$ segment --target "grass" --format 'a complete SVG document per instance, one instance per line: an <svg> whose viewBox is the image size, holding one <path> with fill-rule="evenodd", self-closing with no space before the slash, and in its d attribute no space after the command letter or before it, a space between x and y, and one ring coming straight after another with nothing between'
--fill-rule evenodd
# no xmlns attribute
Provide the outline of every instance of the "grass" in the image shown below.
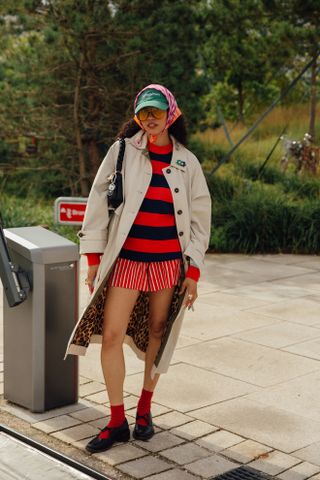
<svg viewBox="0 0 320 480"><path fill-rule="evenodd" d="M309 106L305 104L294 106L280 106L275 108L263 121L253 133L239 148L233 157L234 162L239 157L258 162L263 162L266 157L271 150L284 127L288 125L287 132L288 138L302 139L304 134L308 131L309 123ZM204 132L199 132L195 135L195 139L207 145L213 145L227 151L231 148L225 135L223 128L221 127L215 130L210 129ZM234 124L227 122L227 127L233 142L236 143L247 131L251 124L246 126L240 123ZM274 152L270 161L271 164L278 165L283 154L282 143L280 142ZM318 132L320 131L320 120L315 127ZM209 169L209 161L204 165Z"/></svg>
<svg viewBox="0 0 320 480"><path fill-rule="evenodd" d="M285 125L289 125L286 134L291 138L301 140L308 129L309 119L309 105L297 105L299 106L277 107L264 120L253 134L241 145L228 162L224 164L212 175L207 178L213 202L212 227L210 246L212 251L253 253L282 252L318 254L320 250L320 176L297 176L291 167L284 173L280 168L280 161L284 150L280 141L262 172L261 166L271 150ZM196 133L195 140L207 145L202 165L207 175L219 159L209 153L214 148L226 154L230 150L230 146L222 128ZM248 127L240 124L233 125L228 122L228 128L234 144L246 133ZM320 132L320 123L318 122L316 131Z"/></svg>

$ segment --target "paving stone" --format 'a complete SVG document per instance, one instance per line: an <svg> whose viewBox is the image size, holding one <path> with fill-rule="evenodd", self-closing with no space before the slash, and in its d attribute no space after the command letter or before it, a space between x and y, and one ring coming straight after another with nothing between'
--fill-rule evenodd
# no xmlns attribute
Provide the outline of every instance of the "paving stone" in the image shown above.
<svg viewBox="0 0 320 480"><path fill-rule="evenodd" d="M233 295L232 292L228 293L224 292L225 293L220 292L199 295L196 303L210 304L216 306L218 305L221 306L229 307L236 304L237 309L242 310L248 309L265 305L267 303L263 300L260 300L256 298L244 297Z"/></svg>
<svg viewBox="0 0 320 480"><path fill-rule="evenodd" d="M282 300L286 299L286 304L287 306L290 299L290 304L293 299L301 299L298 297L304 297L315 291L310 289L309 290L308 285L304 284L302 286L298 285L289 284L282 278L278 282L274 281L270 282L268 281L254 284L250 284L250 288L244 287L234 288L232 292L236 295L253 297L265 300L267 305L280 302ZM290 280L295 283L298 277L296 276ZM317 285L317 281L313 279L313 286ZM251 275L252 282L257 279ZM270 315L276 319L278 315ZM264 312L259 308L259 314ZM228 293L229 289L221 292Z"/></svg>
<svg viewBox="0 0 320 480"><path fill-rule="evenodd" d="M319 305L312 297L300 298L290 299L290 305L287 299L283 299L280 301L266 304L265 306L249 310L252 312L266 315L288 321L311 326L316 325L319 321ZM294 277L294 281L298 287L298 278ZM302 276L301 281L305 282L305 276ZM314 287L317 287L318 282L314 282ZM275 284L275 287L280 286Z"/></svg>
<svg viewBox="0 0 320 480"><path fill-rule="evenodd" d="M68 443L72 443L79 440L95 436L99 433L99 430L88 424L84 424L69 428L62 431L54 433L51 435L63 441Z"/></svg>
<svg viewBox="0 0 320 480"><path fill-rule="evenodd" d="M281 409L250 400L246 397L243 397L207 407L191 412L194 417L220 427L225 430L231 431L243 437L268 445L273 448L290 454L295 451L315 442L320 443L320 422L301 415L297 415L286 409ZM308 460L311 464L316 462Z"/></svg>
<svg viewBox="0 0 320 480"><path fill-rule="evenodd" d="M105 406L94 406L96 407L88 408L84 409L77 412L74 412L70 414L73 417L82 421L83 422L88 422L99 419L100 418L106 417L109 413L109 409Z"/></svg>
<svg viewBox="0 0 320 480"><path fill-rule="evenodd" d="M192 418L179 412L175 411L173 411L153 418L153 422L160 427L164 429L168 429L182 425L193 420Z"/></svg>
<svg viewBox="0 0 320 480"><path fill-rule="evenodd" d="M317 339L309 341L298 343L294 345L284 348L285 351L296 354L302 356L320 360L320 340L318 337ZM314 325L316 326L315 327L319 328L319 323L318 323Z"/></svg>
<svg viewBox="0 0 320 480"><path fill-rule="evenodd" d="M255 328L249 331L245 331L235 335L232 337L275 348L284 348L288 351L291 350L284 347L290 347L290 345L313 339L319 335L319 329L303 325L295 324L291 322L282 321L282 322L264 327L259 328Z"/></svg>
<svg viewBox="0 0 320 480"><path fill-rule="evenodd" d="M106 391L105 390L103 391L86 396L86 399L95 403L102 404L109 404L108 399Z"/></svg>
<svg viewBox="0 0 320 480"><path fill-rule="evenodd" d="M51 418L60 416L65 414L69 414L73 412L79 411L88 407L89 403L85 400L82 400L77 403L63 407L55 409L53 409L43 413L33 413L25 408L9 403L9 402L3 405L1 405L1 409L21 419L26 421L31 424L45 420Z"/></svg>
<svg viewBox="0 0 320 480"><path fill-rule="evenodd" d="M319 453L320 449L320 442L316 442L302 449L293 452L293 455L296 457L316 465L320 467L320 457Z"/></svg>
<svg viewBox="0 0 320 480"><path fill-rule="evenodd" d="M0 371L0 382L2 383L4 380L4 376L3 371Z"/></svg>
<svg viewBox="0 0 320 480"><path fill-rule="evenodd" d="M187 336L180 334L175 349L175 350L178 349L183 348L190 345L197 343L201 340ZM198 306L200 302L203 303L209 303L207 302L203 302L199 299L202 298L204 298L199 296L197 300L197 304Z"/></svg>
<svg viewBox="0 0 320 480"><path fill-rule="evenodd" d="M302 480L309 479L311 475L313 475L320 472L320 467L318 466L313 465L307 462L303 463L298 465L278 475L277 478L283 480Z"/></svg>
<svg viewBox="0 0 320 480"><path fill-rule="evenodd" d="M279 319L270 317L257 313L253 314L249 311L241 311L240 306L236 303L232 303L233 300L237 301L238 296L230 296L230 303L228 306L218 303L214 304L202 303L202 296L196 304L195 311L193 314L186 312L186 318L183 327L183 333L188 336L199 341L221 338L245 331L275 323L280 321ZM189 320L190 315L197 317ZM261 303L266 303L266 301L261 301ZM199 343L193 345L202 345Z"/></svg>
<svg viewBox="0 0 320 480"><path fill-rule="evenodd" d="M151 456L148 456L132 461L118 465L116 468L131 476L138 479L142 479L153 474L162 472L171 468L171 465L164 461L160 459Z"/></svg>
<svg viewBox="0 0 320 480"><path fill-rule="evenodd" d="M232 446L244 441L244 438L224 430L220 430L204 437L196 441L197 444L210 450L218 452L224 449Z"/></svg>
<svg viewBox="0 0 320 480"><path fill-rule="evenodd" d="M93 381L85 377L81 376L79 376L79 385L82 385L90 382Z"/></svg>
<svg viewBox="0 0 320 480"><path fill-rule="evenodd" d="M113 466L122 463L127 462L130 460L137 459L148 454L141 449L131 444L124 444L122 445L118 445L114 446L109 450L94 455L96 459L97 458Z"/></svg>
<svg viewBox="0 0 320 480"><path fill-rule="evenodd" d="M316 371L310 374L270 387L249 395L246 398L260 403L285 410L294 414L320 422L320 413L318 397L320 382L320 372L318 368ZM310 445L312 442L308 441L306 445Z"/></svg>
<svg viewBox="0 0 320 480"><path fill-rule="evenodd" d="M183 465L192 461L209 456L210 452L197 445L193 443L189 443L183 445L172 448L161 452L161 455L178 464Z"/></svg>
<svg viewBox="0 0 320 480"><path fill-rule="evenodd" d="M163 405L155 403L152 403L152 412L153 416L161 415L165 413L168 413L172 411L173 410Z"/></svg>
<svg viewBox="0 0 320 480"><path fill-rule="evenodd" d="M0 384L0 395L3 395L4 393L4 385L2 381Z"/></svg>
<svg viewBox="0 0 320 480"><path fill-rule="evenodd" d="M87 437L86 439L78 440L80 441L71 442L72 445L79 449L88 453L85 448L89 440Z"/></svg>
<svg viewBox="0 0 320 480"><path fill-rule="evenodd" d="M162 404L174 410L187 414L187 412L202 407L256 391L257 387L233 378L211 371L205 367L200 366L196 366L198 360L184 355L185 348L175 351L176 357L180 355L183 356L183 362L175 365L171 365L167 375L162 378L156 391L156 399ZM129 377L127 381L127 387L133 394L137 395L137 375ZM206 351L207 342L200 342L195 345L186 348L196 348L196 356L202 361L202 350ZM193 325L198 325L198 321L193 321ZM178 377L179 382L175 381Z"/></svg>
<svg viewBox="0 0 320 480"><path fill-rule="evenodd" d="M147 450L151 452L158 452L162 450L170 448L180 444L184 442L182 439L166 431L158 433L147 442L139 441L135 441L135 444L139 445Z"/></svg>
<svg viewBox="0 0 320 480"><path fill-rule="evenodd" d="M283 453L278 451L274 451L261 458L256 460L250 463L249 466L256 469L271 475L276 475L302 462L299 459Z"/></svg>
<svg viewBox="0 0 320 480"><path fill-rule="evenodd" d="M245 441L231 447L227 449L222 452L225 456L244 464L257 459L261 456L263 456L268 453L272 451L272 448L266 446L254 441L250 440L245 440Z"/></svg>
<svg viewBox="0 0 320 480"><path fill-rule="evenodd" d="M169 470L162 473L150 476L145 479L146 480L195 480L199 478L189 473L184 470L175 468L176 469Z"/></svg>
<svg viewBox="0 0 320 480"><path fill-rule="evenodd" d="M104 392L106 396L106 387L102 383L96 382L89 382L91 383L87 383L80 385L80 389L79 387L81 397L86 397L86 396L101 392Z"/></svg>
<svg viewBox="0 0 320 480"><path fill-rule="evenodd" d="M153 417L167 413L172 411L172 409L156 403L152 403L151 410ZM131 415L135 416L136 412L136 409L137 405L136 405L132 408L126 408L126 412ZM125 401L125 406L126 404L126 399ZM136 397L137 399L139 398L137 397Z"/></svg>
<svg viewBox="0 0 320 480"><path fill-rule="evenodd" d="M4 368L3 366L3 362L0 362L0 372L3 372Z"/></svg>
<svg viewBox="0 0 320 480"><path fill-rule="evenodd" d="M201 437L207 434L215 431L219 429L219 428L202 421L196 420L191 422L174 428L169 431L174 434L186 439L191 440Z"/></svg>
<svg viewBox="0 0 320 480"><path fill-rule="evenodd" d="M254 385L262 387L271 386L310 373L319 369L319 365L318 361L306 358L268 347L247 342L231 337L222 337L222 338L200 343L181 349L176 352L176 358L182 362L185 362L190 370L196 368L212 370L217 374L241 381L241 387L236 394L238 396L245 393L249 393L248 389Z"/></svg>
<svg viewBox="0 0 320 480"><path fill-rule="evenodd" d="M311 476L309 480L320 480L320 474L318 474L312 477Z"/></svg>
<svg viewBox="0 0 320 480"><path fill-rule="evenodd" d="M263 270L264 275L268 275L270 280L278 278L283 278L283 265L276 264L273 262L269 262L255 256L248 259L238 262L231 262L226 265L226 270L231 269L235 271L235 272L240 271L247 272L251 273L255 277L260 275ZM309 268L304 268L300 263L299 266L293 265L286 265L285 272L286 270L286 276L290 277L293 276L306 274L311 273Z"/></svg>
<svg viewBox="0 0 320 480"><path fill-rule="evenodd" d="M239 465L224 458L217 454L215 454L210 456L185 465L184 467L188 470L196 475L199 475L205 478L213 477L224 473L233 469L237 468Z"/></svg>
<svg viewBox="0 0 320 480"><path fill-rule="evenodd" d="M137 406L139 399L138 397L133 395L128 395L130 396L125 397L124 401L125 411L128 412L128 410L132 409L137 408Z"/></svg>
<svg viewBox="0 0 320 480"><path fill-rule="evenodd" d="M94 427L99 429L103 429L107 424L110 418L108 414L107 416L97 419L88 423L88 425L90 425Z"/></svg>
<svg viewBox="0 0 320 480"><path fill-rule="evenodd" d="M41 422L37 422L32 425L33 427L46 433L50 433L61 430L77 425L81 423L80 420L77 419L67 415L60 415L62 416L55 417Z"/></svg>

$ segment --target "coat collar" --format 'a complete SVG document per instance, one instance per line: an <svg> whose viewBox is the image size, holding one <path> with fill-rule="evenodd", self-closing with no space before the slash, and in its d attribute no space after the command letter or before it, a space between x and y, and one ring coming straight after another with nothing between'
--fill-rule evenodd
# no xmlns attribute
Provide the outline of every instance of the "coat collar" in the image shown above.
<svg viewBox="0 0 320 480"><path fill-rule="evenodd" d="M186 171L187 164L186 160L186 156L184 155L184 151L185 147L181 144L171 135L170 136L173 145L173 149L171 162L170 166L179 170ZM137 149L141 151L145 156L148 156L147 143L148 140L147 135L144 131L141 130L132 137L125 140L132 145Z"/></svg>

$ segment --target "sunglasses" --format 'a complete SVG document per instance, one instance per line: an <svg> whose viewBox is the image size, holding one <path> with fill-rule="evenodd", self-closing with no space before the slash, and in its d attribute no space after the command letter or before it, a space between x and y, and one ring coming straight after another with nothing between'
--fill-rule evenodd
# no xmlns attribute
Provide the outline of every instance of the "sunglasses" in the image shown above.
<svg viewBox="0 0 320 480"><path fill-rule="evenodd" d="M149 115L150 114L151 114L153 118L160 120L161 119L165 116L167 112L166 110L162 110L154 107L148 107L140 110L137 114L138 119L141 121L145 121L148 119Z"/></svg>

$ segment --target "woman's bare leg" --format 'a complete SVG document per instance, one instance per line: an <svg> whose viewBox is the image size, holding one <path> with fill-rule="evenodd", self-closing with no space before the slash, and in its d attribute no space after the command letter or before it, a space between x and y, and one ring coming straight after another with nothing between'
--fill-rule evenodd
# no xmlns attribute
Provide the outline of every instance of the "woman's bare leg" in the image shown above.
<svg viewBox="0 0 320 480"><path fill-rule="evenodd" d="M150 301L149 306L149 341L146 353L145 362L144 382L143 386L144 390L153 391L159 379L160 375L156 374L153 380L151 378L151 370L160 346L166 323L169 309L172 300L174 289L174 287L169 289L164 289L157 292L149 292L149 297Z"/></svg>
<svg viewBox="0 0 320 480"><path fill-rule="evenodd" d="M123 387L125 375L125 364L123 352L123 342L130 317L132 311L140 292L135 290L117 287L108 287L104 312L104 319L102 345L101 352L101 363L109 399L111 405L118 405L123 404Z"/></svg>

